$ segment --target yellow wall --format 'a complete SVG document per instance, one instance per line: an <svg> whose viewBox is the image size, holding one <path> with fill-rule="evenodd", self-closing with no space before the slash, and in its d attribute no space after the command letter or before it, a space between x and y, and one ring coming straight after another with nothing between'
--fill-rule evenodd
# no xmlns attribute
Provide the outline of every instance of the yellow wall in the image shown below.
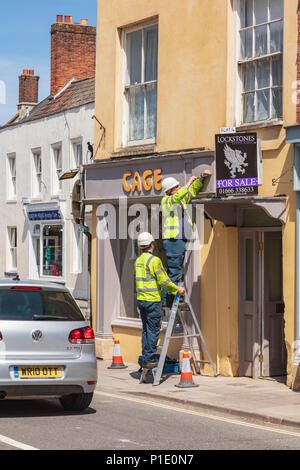
<svg viewBox="0 0 300 470"><path fill-rule="evenodd" d="M120 151L121 131L122 63L121 29L157 16L159 26L157 143L154 149L156 152L204 147L214 149L214 135L219 132L220 127L234 125L232 104L235 94L233 67L233 28L232 1L225 0L99 0L96 88L96 115L105 128L105 138L95 122L95 160L111 158L112 153ZM205 243L201 251L201 305L203 332L219 372L225 375L238 375L238 229L225 227L215 222L213 231L209 223L205 221ZM270 127L251 129L262 140L263 158L263 185L259 189L259 196L288 195L287 210L287 222L283 230L283 286L286 309L285 318L285 333L289 356L288 373L291 369L291 345L294 339L295 317L295 198L292 187L293 150L285 144L285 133L283 125ZM298 0L285 0L284 59L284 125L294 124L296 116L295 105L292 100L293 84L296 78L297 36L297 12ZM136 355L135 348L140 348L140 331L126 329L122 338L122 350L125 357ZM93 268L93 304L95 308L95 262ZM283 172L287 172L276 186L272 186L272 179L278 179ZM121 336L122 331L115 327L114 332Z"/></svg>

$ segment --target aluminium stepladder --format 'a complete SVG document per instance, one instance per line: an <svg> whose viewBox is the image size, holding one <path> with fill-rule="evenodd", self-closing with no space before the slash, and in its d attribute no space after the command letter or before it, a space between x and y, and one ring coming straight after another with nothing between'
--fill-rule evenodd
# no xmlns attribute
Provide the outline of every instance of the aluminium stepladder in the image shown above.
<svg viewBox="0 0 300 470"><path fill-rule="evenodd" d="M200 374L200 368L199 363L209 363L214 373L214 376L218 376L213 362L210 355L198 322L193 309L189 300L187 299L182 304L180 301L180 296L177 294L174 299L170 313L170 316L168 322L162 347L158 348L161 352L157 368L151 369L154 379L153 386L156 386L160 384L166 357L170 340L174 338L187 338L197 374ZM192 338L199 336L207 355L209 361L197 360L193 346ZM188 334L188 331L185 319L185 312L191 314L196 333L192 334ZM185 334L176 335L172 335L177 312ZM140 383L146 382L146 376L150 370L143 367L140 379Z"/></svg>

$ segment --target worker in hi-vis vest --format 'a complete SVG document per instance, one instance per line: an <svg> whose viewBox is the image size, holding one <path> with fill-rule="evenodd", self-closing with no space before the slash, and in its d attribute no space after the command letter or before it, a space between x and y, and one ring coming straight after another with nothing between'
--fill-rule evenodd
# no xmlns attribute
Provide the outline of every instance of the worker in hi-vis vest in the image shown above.
<svg viewBox="0 0 300 470"><path fill-rule="evenodd" d="M188 205L203 187L203 180L212 174L209 170L205 170L199 178L192 176L186 185L181 187L178 181L172 177L165 178L162 183L162 188L165 194L161 202L161 206L163 217L163 245L167 259L167 272L171 280L176 284L180 283L183 279L183 265L186 247L186 243L190 238L193 232L193 223L188 210ZM164 292L161 300L170 307L172 304L174 296Z"/></svg>
<svg viewBox="0 0 300 470"><path fill-rule="evenodd" d="M137 299L137 305L141 318L143 327L142 338L142 356L139 362L140 366L150 369L157 367L158 362L156 358L157 344L160 332L161 315L162 315L161 295L163 288L174 295L178 293L181 297L185 294L185 289L174 284L169 278L163 266L160 258L152 254L155 248L153 236L147 232L143 232L138 237L138 246L142 251L141 255L135 260L135 275Z"/></svg>

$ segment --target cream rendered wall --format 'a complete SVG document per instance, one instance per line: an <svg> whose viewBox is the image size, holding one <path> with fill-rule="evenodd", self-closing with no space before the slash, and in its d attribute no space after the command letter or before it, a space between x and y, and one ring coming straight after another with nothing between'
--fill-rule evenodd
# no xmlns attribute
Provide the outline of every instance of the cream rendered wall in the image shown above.
<svg viewBox="0 0 300 470"><path fill-rule="evenodd" d="M95 128L95 159L106 159L111 157L112 152L120 151L122 107L122 53L121 34L122 28L157 17L159 26L157 139L154 152L202 147L214 149L214 135L219 132L220 127L235 125L236 80L234 18L235 0L130 0L99 0L96 87L96 114L105 128L105 140L96 124ZM201 251L201 304L203 331L211 353L220 373L224 375L238 375L238 229L225 227L215 222L213 231L205 221L205 241ZM288 352L288 385L291 381L291 359L295 325L295 198L292 187L293 150L285 144L285 132L282 124L277 126L250 128L262 140L263 160L263 184L259 189L259 196L287 195L287 222L283 229L283 283L285 306L285 335ZM293 83L296 79L297 37L297 14L298 0L285 0L283 125L295 124L296 108L292 98L294 92ZM136 345L128 341L128 358L136 358ZM274 187L271 182L286 171L286 175ZM96 282L92 293L95 297ZM235 282L229 282L229 275ZM94 264L94 280L96 275Z"/></svg>

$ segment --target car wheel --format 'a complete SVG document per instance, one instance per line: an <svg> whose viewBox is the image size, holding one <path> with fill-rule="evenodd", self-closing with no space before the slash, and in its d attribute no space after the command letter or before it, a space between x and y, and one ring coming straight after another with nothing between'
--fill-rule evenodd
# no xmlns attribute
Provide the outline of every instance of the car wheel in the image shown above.
<svg viewBox="0 0 300 470"><path fill-rule="evenodd" d="M60 398L60 402L64 409L68 411L80 411L85 409L88 408L93 398L93 393L82 393L78 394L75 394L63 396Z"/></svg>

